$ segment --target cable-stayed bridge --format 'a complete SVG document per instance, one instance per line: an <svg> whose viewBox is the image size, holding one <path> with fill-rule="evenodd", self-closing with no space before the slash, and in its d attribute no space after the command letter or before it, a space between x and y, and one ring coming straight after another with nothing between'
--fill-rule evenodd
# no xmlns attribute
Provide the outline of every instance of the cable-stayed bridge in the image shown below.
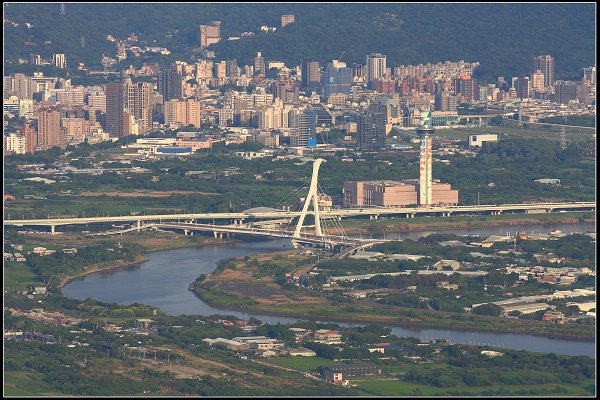
<svg viewBox="0 0 600 400"><path fill-rule="evenodd" d="M224 235L239 234L278 238L289 238L295 244L306 244L322 246L328 248L340 247L345 249L364 248L384 240L350 238L345 234L340 222L342 218L366 216L376 219L382 216L413 218L417 215L424 215L448 217L452 215L477 214L487 214L496 215L505 212L522 212L595 211L596 202L564 202L491 205L412 207L383 207L332 209L323 205L321 201L327 197L318 184L318 171L324 159L318 159L314 161L312 177L309 183L293 191L271 208L261 207L240 212L222 213L197 213L158 215L103 216L75 218L10 219L4 220L4 226L48 226L53 234L57 226L129 222L135 225L115 232L106 232L102 234L124 233L144 229L179 229L185 233L202 232L213 232L216 238ZM314 223L307 227L306 216L310 216ZM229 221L229 225L218 225L214 221Z"/></svg>

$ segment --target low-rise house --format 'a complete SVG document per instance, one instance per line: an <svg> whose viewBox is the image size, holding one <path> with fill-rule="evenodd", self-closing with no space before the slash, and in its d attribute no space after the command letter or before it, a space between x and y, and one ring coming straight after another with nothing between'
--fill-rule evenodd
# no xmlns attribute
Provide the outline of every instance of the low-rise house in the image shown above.
<svg viewBox="0 0 600 400"><path fill-rule="evenodd" d="M284 344L282 341L276 339L268 338L264 336L256 336L252 337L236 337L231 340L238 342L246 344L250 347L262 350L273 349L278 349L283 348Z"/></svg>
<svg viewBox="0 0 600 400"><path fill-rule="evenodd" d="M64 248L66 249L62 249L63 253L68 254L76 254L78 250L76 249L78 248Z"/></svg>
<svg viewBox="0 0 600 400"><path fill-rule="evenodd" d="M250 345L236 341L223 338L216 338L214 339L208 338L202 340L202 341L207 343L212 346L221 346L225 347L230 350L239 351L246 351L250 349Z"/></svg>
<svg viewBox="0 0 600 400"><path fill-rule="evenodd" d="M549 311L544 314L542 318L543 321L558 321L563 319L564 318L564 314L562 312L554 311Z"/></svg>
<svg viewBox="0 0 600 400"><path fill-rule="evenodd" d="M459 288L458 284L450 284L449 282L445 281L441 281L436 283L436 287L443 289L446 289L451 291L456 290L460 289Z"/></svg>
<svg viewBox="0 0 600 400"><path fill-rule="evenodd" d="M311 332L306 329L293 327L288 329L293 332L295 336L296 343L298 343L302 341L304 337L305 337L311 333Z"/></svg>
<svg viewBox="0 0 600 400"><path fill-rule="evenodd" d="M449 268L453 270L459 270L461 266L459 261L453 260L441 260L431 265L431 269L436 270L444 270Z"/></svg>
<svg viewBox="0 0 600 400"><path fill-rule="evenodd" d="M577 282L577 278L578 277L574 276L563 275L558 278L558 284L561 285L569 285Z"/></svg>
<svg viewBox="0 0 600 400"><path fill-rule="evenodd" d="M482 350L480 354L485 355L489 357L498 357L503 355L505 353L500 352L487 350Z"/></svg>
<svg viewBox="0 0 600 400"><path fill-rule="evenodd" d="M55 253L55 250L47 249L44 247L35 247L32 251L32 252L41 256L49 255Z"/></svg>
<svg viewBox="0 0 600 400"><path fill-rule="evenodd" d="M279 355L278 354L277 352L268 349L266 350L259 350L259 353L261 357L265 358L269 358L275 356Z"/></svg>
<svg viewBox="0 0 600 400"><path fill-rule="evenodd" d="M289 355L293 357L297 356L308 357L312 357L316 356L316 353L312 350L304 348L299 348L295 349L290 349L289 351Z"/></svg>
<svg viewBox="0 0 600 400"><path fill-rule="evenodd" d="M339 344L343 343L341 340L341 334L336 330L321 329L314 332L314 341L327 344Z"/></svg>
<svg viewBox="0 0 600 400"><path fill-rule="evenodd" d="M499 305L503 310L505 314L507 314L513 311L518 311L524 314L528 314L544 310L553 309L557 307L546 303L532 303L514 302L516 303L505 304Z"/></svg>
<svg viewBox="0 0 600 400"><path fill-rule="evenodd" d="M351 377L381 375L381 369L376 365L372 363L352 363L350 364L345 364L325 367L323 371L323 376L327 381L335 383L340 383L343 379Z"/></svg>
<svg viewBox="0 0 600 400"><path fill-rule="evenodd" d="M540 283L544 283L555 284L556 282L556 277L553 275L544 275L536 277L537 282Z"/></svg>
<svg viewBox="0 0 600 400"><path fill-rule="evenodd" d="M44 285L44 287L34 287L33 295L34 294L47 295L47 289Z"/></svg>
<svg viewBox="0 0 600 400"><path fill-rule="evenodd" d="M365 347L370 353L377 352L384 354L385 352L385 347L380 345L379 345L369 344L371 345L366 345Z"/></svg>

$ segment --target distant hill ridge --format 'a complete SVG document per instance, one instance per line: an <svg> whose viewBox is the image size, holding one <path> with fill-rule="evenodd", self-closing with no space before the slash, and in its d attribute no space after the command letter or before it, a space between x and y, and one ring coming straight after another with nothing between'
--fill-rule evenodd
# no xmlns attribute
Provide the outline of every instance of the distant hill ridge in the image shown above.
<svg viewBox="0 0 600 400"><path fill-rule="evenodd" d="M102 53L115 58L115 45L105 39L108 34L121 39L134 32L149 46L167 47L172 53L172 59L189 59L193 48L198 46L199 25L220 19L222 42L212 46L219 59L237 58L239 64L252 64L256 51L261 51L267 60L278 60L292 66L298 65L303 57L310 56L324 63L343 54L343 62L364 64L366 54L378 51L387 55L389 66L460 60L481 62L477 75L490 80L500 75L507 76L532 73L532 59L535 55L550 54L556 59L556 78L577 79L581 67L595 64L595 4L309 4L199 4L65 3L65 15L60 14L60 3L48 4L4 3L4 17L17 24L4 22L5 60L28 57L31 52L46 57L55 52L63 52L72 63L83 62L92 67L99 66ZM294 14L296 22L281 29L282 14ZM257 34L232 41L225 40L230 36L238 36L246 30ZM258 31L261 25L278 27L276 32L266 33ZM85 36L85 47L81 48L81 36ZM129 56L125 63L130 63L133 57Z"/></svg>

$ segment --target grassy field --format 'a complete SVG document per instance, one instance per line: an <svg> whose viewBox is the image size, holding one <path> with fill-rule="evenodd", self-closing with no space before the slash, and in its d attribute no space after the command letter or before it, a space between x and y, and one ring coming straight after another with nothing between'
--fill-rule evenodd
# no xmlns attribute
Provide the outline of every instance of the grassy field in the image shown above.
<svg viewBox="0 0 600 400"><path fill-rule="evenodd" d="M30 372L4 371L4 396L61 396L62 394L53 390L43 380L43 374L39 373Z"/></svg>
<svg viewBox="0 0 600 400"><path fill-rule="evenodd" d="M437 218L427 217L403 218L393 217L384 219L374 220L357 219L353 220L342 220L340 224L350 232L366 231L364 233L381 231L390 229L407 230L419 230L421 224L425 231L429 226L433 226L437 229L445 229L466 228L475 227L479 225L487 227L495 224L518 223L526 220L528 224L535 223L543 224L546 223L560 223L577 222L579 219L591 217L593 214L589 212L569 212L565 213L539 214L509 214L494 216L489 215L467 216L435 217Z"/></svg>
<svg viewBox="0 0 600 400"><path fill-rule="evenodd" d="M38 286L43 284L24 262L5 261L4 266L4 290L25 289L32 285Z"/></svg>
<svg viewBox="0 0 600 400"><path fill-rule="evenodd" d="M550 384L536 385L497 385L481 387L458 386L451 388L438 388L433 386L429 386L398 380L374 380L357 381L351 380L351 383L357 384L359 389L362 389L365 394L372 395L389 396L412 395L435 396L451 395L458 392L466 395L477 396L491 391L505 395L513 395L524 394L523 391L527 391L532 395L534 390L540 394L561 394L575 396L592 396L594 392L589 390L594 381L579 385Z"/></svg>
<svg viewBox="0 0 600 400"><path fill-rule="evenodd" d="M552 130L535 128L531 127L527 128L523 128L503 126L484 126L480 127L475 127L467 128L455 127L447 129L436 129L436 136L445 138L467 140L469 134L499 134L499 139L502 137L513 137L534 138L556 140L560 140L561 132ZM588 134L574 134L567 131L566 136L567 140L575 142L584 141L591 141L594 139Z"/></svg>

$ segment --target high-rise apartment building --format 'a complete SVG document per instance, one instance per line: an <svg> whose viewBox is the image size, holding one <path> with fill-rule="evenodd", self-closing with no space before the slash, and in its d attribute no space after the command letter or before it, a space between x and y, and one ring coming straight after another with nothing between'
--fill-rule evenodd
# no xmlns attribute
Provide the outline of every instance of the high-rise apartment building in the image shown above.
<svg viewBox="0 0 600 400"><path fill-rule="evenodd" d="M127 79L124 84L124 102L123 106L125 111L129 112L138 122L138 132L141 134L147 132L152 126L153 91L153 86L151 83L145 82L132 83L130 79Z"/></svg>
<svg viewBox="0 0 600 400"><path fill-rule="evenodd" d="M88 110L89 116L88 118L92 124L93 123L98 121L100 114L106 114L106 96L103 90L91 90L87 97Z"/></svg>
<svg viewBox="0 0 600 400"><path fill-rule="evenodd" d="M586 101L587 96L587 92L585 86L581 82L577 81L570 81L556 80L554 86L554 101L563 104L567 104L571 100L578 100L582 102Z"/></svg>
<svg viewBox="0 0 600 400"><path fill-rule="evenodd" d="M554 58L549 55L541 55L534 58L533 63L533 71L540 70L544 75L544 86L547 87L551 86L555 83L554 76Z"/></svg>
<svg viewBox="0 0 600 400"><path fill-rule="evenodd" d="M532 78L531 87L534 92L543 92L545 88L545 79L544 75L542 71L538 69L533 73Z"/></svg>
<svg viewBox="0 0 600 400"><path fill-rule="evenodd" d="M351 94L352 73L352 69L345 66L345 64L342 66L337 63L335 59L333 63L328 63L321 77L321 88L325 97L335 93L340 93L348 95Z"/></svg>
<svg viewBox="0 0 600 400"><path fill-rule="evenodd" d="M289 24L291 24L295 22L295 16L293 15L282 15L281 20L281 26L282 28Z"/></svg>
<svg viewBox="0 0 600 400"><path fill-rule="evenodd" d="M299 90L298 85L290 81L286 81L282 82L281 81L277 81L272 83L270 88L271 92L275 98L279 98L284 103L299 103Z"/></svg>
<svg viewBox="0 0 600 400"><path fill-rule="evenodd" d="M213 21L208 25L200 25L200 48L203 49L211 45L219 42L221 38L220 35L220 27L221 21Z"/></svg>
<svg viewBox="0 0 600 400"><path fill-rule="evenodd" d="M592 85L596 85L596 66L591 66L582 69L583 73L583 79L587 84Z"/></svg>
<svg viewBox="0 0 600 400"><path fill-rule="evenodd" d="M434 111L457 111L457 101L456 96L447 91L443 91L435 94L434 103Z"/></svg>
<svg viewBox="0 0 600 400"><path fill-rule="evenodd" d="M225 79L227 75L227 62L225 61L220 61L222 62L214 63L214 69L213 73L215 78L220 79Z"/></svg>
<svg viewBox="0 0 600 400"><path fill-rule="evenodd" d="M361 64L354 63L352 66L352 77L355 78L363 78L365 74L365 69L367 68Z"/></svg>
<svg viewBox="0 0 600 400"><path fill-rule="evenodd" d="M66 146L66 139L61 124L61 111L52 107L43 107L38 110L38 144L42 150L46 150L56 146L60 147L64 149Z"/></svg>
<svg viewBox="0 0 600 400"><path fill-rule="evenodd" d="M5 154L25 154L26 152L25 148L26 148L25 138L23 136L16 133L12 133L3 136L5 145Z"/></svg>
<svg viewBox="0 0 600 400"><path fill-rule="evenodd" d="M192 125L196 127L201 127L201 104L199 101L191 99L187 99L185 100L171 100L164 103L164 118L165 124L180 124L184 126L188 125Z"/></svg>
<svg viewBox="0 0 600 400"><path fill-rule="evenodd" d="M530 82L528 77L521 76L514 80L513 88L514 87L515 88L517 95L517 97L521 99L525 99L530 98Z"/></svg>
<svg viewBox="0 0 600 400"><path fill-rule="evenodd" d="M29 57L29 64L34 65L41 65L41 56L38 54L30 54Z"/></svg>
<svg viewBox="0 0 600 400"><path fill-rule="evenodd" d="M387 69L386 62L386 56L379 53L374 53L367 56L366 60L367 76L368 88L374 90L377 79L383 78L386 73Z"/></svg>
<svg viewBox="0 0 600 400"><path fill-rule="evenodd" d="M35 152L36 147L38 144L37 132L36 128L32 127L26 123L20 130L21 137L24 137L25 143L25 153L31 153Z"/></svg>
<svg viewBox="0 0 600 400"><path fill-rule="evenodd" d="M176 69L165 69L163 70L159 70L158 75L158 92L162 94L165 102L172 99L181 99L182 95L182 79L180 75Z"/></svg>
<svg viewBox="0 0 600 400"><path fill-rule="evenodd" d="M21 73L15 73L12 82L13 93L20 99L32 99L33 95L33 82L32 78L25 75Z"/></svg>
<svg viewBox="0 0 600 400"><path fill-rule="evenodd" d="M298 147L316 147L316 136L317 114L314 109L308 107L303 109L297 109L290 111L289 121L289 125L291 129L290 138L291 146Z"/></svg>
<svg viewBox="0 0 600 400"><path fill-rule="evenodd" d="M105 87L106 103L106 129L109 133L111 137L121 137L126 136L126 132L124 129L124 100L124 96L123 83L107 83Z"/></svg>
<svg viewBox="0 0 600 400"><path fill-rule="evenodd" d="M87 137L90 133L90 121L83 118L79 118L71 116L68 118L62 118L62 127L64 131L66 143L69 144L78 144L84 142Z"/></svg>
<svg viewBox="0 0 600 400"><path fill-rule="evenodd" d="M309 57L310 58L304 58L301 65L301 88L309 91L318 89L321 80L320 67L319 62Z"/></svg>
<svg viewBox="0 0 600 400"><path fill-rule="evenodd" d="M55 66L62 69L66 68L66 62L65 55L63 54L54 54L53 57L53 62Z"/></svg>
<svg viewBox="0 0 600 400"><path fill-rule="evenodd" d="M266 73L265 66L265 62L264 58L261 53L262 52L257 52L257 54L255 58L254 59L254 73L257 75L263 75Z"/></svg>
<svg viewBox="0 0 600 400"><path fill-rule="evenodd" d="M468 75L465 75L455 80L455 89L457 94L459 94L463 101L473 101L477 100L478 92L478 88L476 79Z"/></svg>
<svg viewBox="0 0 600 400"><path fill-rule="evenodd" d="M236 59L231 59L233 60L228 60L226 63L226 76L230 78L236 78L240 76L239 69L239 67Z"/></svg>
<svg viewBox="0 0 600 400"><path fill-rule="evenodd" d="M358 116L357 123L357 129L358 133L357 138L357 145L360 150L373 151L379 151L385 147L386 123L386 118L385 113L368 111Z"/></svg>

